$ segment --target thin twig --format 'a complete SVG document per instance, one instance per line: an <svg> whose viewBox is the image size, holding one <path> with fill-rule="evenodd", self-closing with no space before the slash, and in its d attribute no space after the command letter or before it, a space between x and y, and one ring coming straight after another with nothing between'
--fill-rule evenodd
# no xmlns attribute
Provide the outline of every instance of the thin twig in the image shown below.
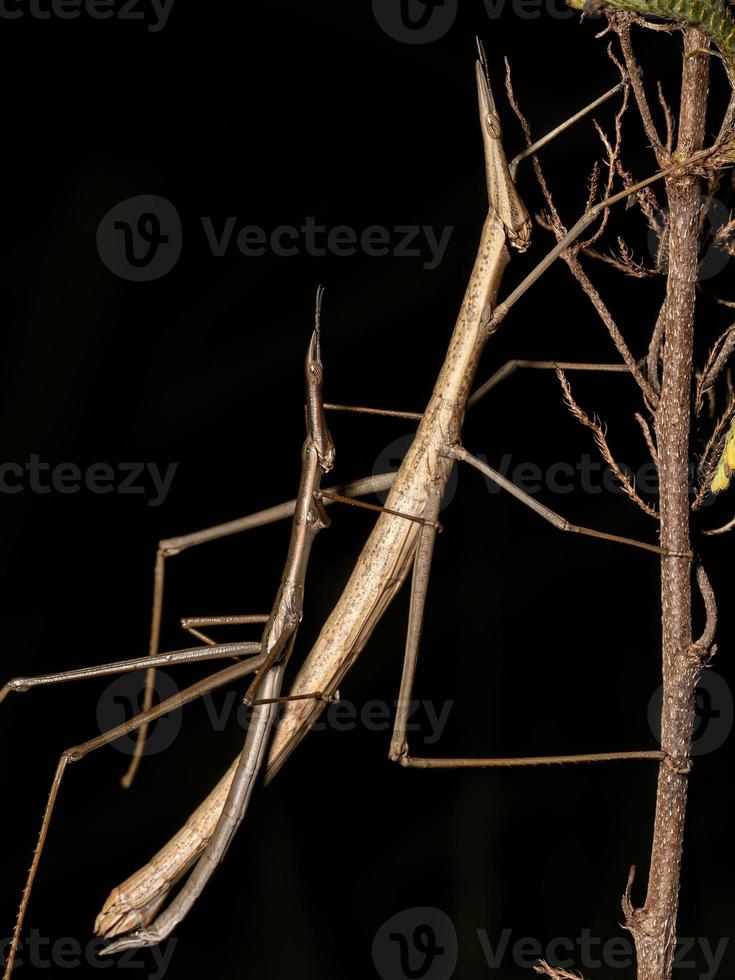
<svg viewBox="0 0 735 980"><path fill-rule="evenodd" d="M718 140L724 140L735 126L735 90L731 95L727 110L723 119L718 137Z"/></svg>
<svg viewBox="0 0 735 980"><path fill-rule="evenodd" d="M666 130L666 140L665 145L666 151L670 154L673 150L673 146L675 131L675 120L671 109L665 97L661 81L657 81L657 88L658 100L664 114Z"/></svg>
<svg viewBox="0 0 735 980"><path fill-rule="evenodd" d="M618 35L627 71L648 140L655 153L658 164L662 168L668 165L669 159L666 149L659 136L648 101L643 81L641 70L636 59L631 40L631 26L635 21L635 16L626 12L617 12L608 15L613 31Z"/></svg>
<svg viewBox="0 0 735 980"><path fill-rule="evenodd" d="M646 379L638 366L638 362L628 347L616 323L600 295L582 268L577 257L570 253L566 253L563 257L575 277L597 311L621 357L639 386L648 403L655 408L658 400L658 396Z"/></svg>
<svg viewBox="0 0 735 980"><path fill-rule="evenodd" d="M597 132L607 152L607 177L602 198L609 197L612 191L622 146L622 124L629 105L629 98L630 86L626 83L623 90L623 100L615 115L614 125L615 131L614 145L612 144L605 133L596 121L593 121ZM578 248L582 250L590 247L602 236L608 224L610 212L607 208L604 212L600 224L591 237L584 241L580 241ZM608 47L608 54L611 59L618 69L624 80L627 76L625 70L613 54L612 50ZM588 202L588 207L594 204L594 198Z"/></svg>
<svg viewBox="0 0 735 980"><path fill-rule="evenodd" d="M560 253L577 279L599 314L624 362L641 389L648 403L655 407L657 399L656 394L644 377L613 318L596 289L583 271L576 257L578 247ZM538 158L534 156L534 169L550 214L550 225L559 244L569 237L556 208ZM627 97L628 89L626 84L623 105L616 115L616 139L614 148L598 127L601 138L608 151L608 177L605 196L608 200L619 156L622 120L628 101ZM530 127L514 95L509 67L506 59L506 88L510 103L522 126L527 142L531 142ZM586 213L607 213L607 209L597 204L588 208ZM587 246L595 241L596 235L588 239Z"/></svg>
<svg viewBox="0 0 735 980"><path fill-rule="evenodd" d="M647 366L648 380L658 396L660 393L659 367L660 353L664 338L666 319L666 301L664 300L650 341L647 359Z"/></svg>
<svg viewBox="0 0 735 980"><path fill-rule="evenodd" d="M701 411L703 395L711 388L726 365L735 347L735 323L726 329L716 341L708 357L697 385L695 403L697 414Z"/></svg>
<svg viewBox="0 0 735 980"><path fill-rule="evenodd" d="M650 278L659 274L658 270L645 267L643 264L634 260L627 245L623 239L618 237L619 258L612 254L604 254L594 249L584 247L579 249L586 256L611 266L627 276L639 279Z"/></svg>
<svg viewBox="0 0 735 980"><path fill-rule="evenodd" d="M657 467L659 464L659 459L655 441L648 422L640 413L635 413L634 417L639 424L642 431L648 449L652 459Z"/></svg>
<svg viewBox="0 0 735 980"><path fill-rule="evenodd" d="M546 975L554 980L584 980L582 973L573 973L563 969L551 966L546 960L541 959L533 968L535 973Z"/></svg>
<svg viewBox="0 0 735 980"><path fill-rule="evenodd" d="M704 630L699 639L692 643L687 650L687 655L694 665L700 667L708 665L717 652L717 647L714 643L718 619L718 612L715 594L708 576L702 564L698 563L696 569L696 581L705 607L706 619Z"/></svg>
<svg viewBox="0 0 735 980"><path fill-rule="evenodd" d="M735 395L730 394L726 408L718 420L702 454L698 468L701 484L692 506L692 510L697 511L709 493L713 475L722 452L722 444L725 437L724 430L730 423L735 413Z"/></svg>
<svg viewBox="0 0 735 980"><path fill-rule="evenodd" d="M662 221L665 217L662 211L652 187L648 186L635 192L636 202L644 216L651 231L660 238L662 234L662 228L666 228ZM631 188L636 184L636 180L630 172L618 160L617 171L625 188Z"/></svg>
<svg viewBox="0 0 735 980"><path fill-rule="evenodd" d="M717 536L729 532L735 528L735 516L729 522L722 526L713 529L705 530L702 533L707 536Z"/></svg>
<svg viewBox="0 0 735 980"><path fill-rule="evenodd" d="M654 518L658 518L658 513L655 508L648 504L639 496L631 479L627 476L614 458L607 442L605 431L599 421L590 419L573 398L569 382L564 372L558 368L557 374L562 388L564 399L570 411L581 424L592 431L597 445L603 457L626 494L644 513Z"/></svg>
<svg viewBox="0 0 735 980"><path fill-rule="evenodd" d="M723 152L732 148L732 139L728 138L726 144L717 143L695 152L685 158L677 160L669 166L600 202L582 215L567 233L511 292L504 300L495 307L490 303L485 308L481 320L488 334L493 333L503 321L510 310L518 301L543 275L560 256L572 246L577 239L602 211L626 199L658 181L687 174L698 173L704 163L714 159L714 166L726 165Z"/></svg>

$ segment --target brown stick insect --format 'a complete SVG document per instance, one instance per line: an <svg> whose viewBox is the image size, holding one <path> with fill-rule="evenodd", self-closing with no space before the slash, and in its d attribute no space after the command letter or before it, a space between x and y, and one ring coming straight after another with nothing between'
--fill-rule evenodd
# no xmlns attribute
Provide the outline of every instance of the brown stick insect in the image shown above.
<svg viewBox="0 0 735 980"><path fill-rule="evenodd" d="M143 712L128 722L61 754L21 903L4 979L11 975L32 890L62 779L68 765L131 731L139 730L138 749L124 783L130 785L141 758L148 723L212 690L255 674L244 700L254 708L241 755L175 837L137 873L112 891L96 922L96 934L112 941L104 953L158 944L180 924L221 861L244 815L260 771L270 781L312 726L367 643L376 625L413 568L404 668L389 758L405 767L429 768L525 766L638 759L662 761L661 751L619 752L551 757L450 759L412 757L407 740L407 716L418 656L420 634L442 498L455 461L467 462L561 530L601 538L664 556L690 557L658 546L571 524L469 453L460 443L464 413L515 367L552 369L558 365L544 362L515 362L472 394L473 380L485 345L516 300L596 217L618 202L683 165L676 163L592 207L502 305L496 306L498 290L513 248L522 251L530 244L531 219L514 185L516 165L577 119L627 87L627 79L508 164L483 50L476 71L489 206L475 262L446 357L424 413L389 412L418 421L416 436L398 472L321 489L322 478L332 468L334 452L324 412L346 408L322 402L322 371L319 327L321 292L317 301L317 322L306 358L307 434L303 449L301 479L297 499L240 520L160 543L156 562L150 651L148 657L38 677L13 679L0 691L0 702L12 691L147 668L149 695ZM213 617L185 620L182 624L202 645L169 653L159 653L165 561L184 549L292 516L291 540L281 583L269 616ZM328 523L326 507L342 502L361 504L356 497L391 488L340 598L284 697L281 682L293 649L302 609L307 567L313 539ZM234 657L243 658L153 708L151 697L154 668ZM216 644L205 631L221 625L242 625L265 621L261 642ZM567 369L629 371L629 365L568 364ZM170 891L189 871L189 876L176 897L165 907Z"/></svg>

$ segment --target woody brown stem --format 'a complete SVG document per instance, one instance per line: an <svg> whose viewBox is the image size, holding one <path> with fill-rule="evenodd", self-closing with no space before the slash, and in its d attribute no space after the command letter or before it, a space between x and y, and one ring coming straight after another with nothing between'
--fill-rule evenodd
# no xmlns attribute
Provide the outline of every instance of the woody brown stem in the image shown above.
<svg viewBox="0 0 735 980"><path fill-rule="evenodd" d="M634 935L638 956L638 980L670 980L676 941L676 924L691 749L695 718L695 689L700 669L687 654L692 642L692 612L691 562L680 557L663 557L661 587L662 596L663 696L661 746L667 760L659 768L657 800L647 897L643 909L633 909L627 893L624 904L628 927ZM701 203L699 179L691 175L669 177L666 182L670 212L670 261L666 297L661 392L655 424L660 461L661 545L668 550L683 553L690 550L688 470L693 371L692 358L698 254L698 229ZM708 42L692 28L686 32L678 155L682 159L703 148L710 60L704 56L685 57Z"/></svg>

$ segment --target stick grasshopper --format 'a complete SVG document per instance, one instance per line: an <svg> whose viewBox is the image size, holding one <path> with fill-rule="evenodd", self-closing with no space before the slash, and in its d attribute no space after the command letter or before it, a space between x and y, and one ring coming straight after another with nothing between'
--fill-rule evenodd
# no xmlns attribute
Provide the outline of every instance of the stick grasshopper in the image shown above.
<svg viewBox="0 0 735 980"><path fill-rule="evenodd" d="M601 211L665 174L665 170L594 207L499 308L496 297L513 248L524 251L530 241L531 220L514 184L516 162L509 167L486 65L482 56L475 66L489 203L475 263L442 369L411 446L398 472L321 490L321 479L332 466L333 452L324 413L318 321L306 356L307 430L299 494L295 500L244 519L160 544L154 578L154 605L149 657L8 682L0 697L39 686L141 669L152 671L155 667L250 655L153 708L112 731L65 751L58 764L21 905L4 977L9 979L59 789L67 765L134 729L140 732L139 750L125 781L129 786L141 757L146 726L158 717L214 689L256 673L245 698L254 710L242 753L180 831L144 868L113 890L95 924L97 934L112 941L105 953L160 943L182 921L223 856L244 815L258 775L264 768L266 782L273 778L313 724L369 640L372 631L413 568L405 661L389 757L403 766L425 768L515 766L639 759L661 760L664 754L654 751L510 759L420 759L411 756L407 740L407 718L441 501L454 462L469 462L561 530L601 537L659 554L669 554L657 546L573 525L536 501L465 450L460 441L465 411L492 387L493 381L472 395L472 383L485 345L513 303ZM270 615L263 617L212 617L183 622L202 645L170 653L158 653L165 559L189 547L292 516L292 535L283 578ZM293 648L301 612L308 558L315 533L327 525L326 507L390 487L390 493L339 600L295 678L287 697L280 696L281 680ZM216 644L203 629L266 621L261 643ZM177 897L163 909L172 887L194 868ZM568 122L575 120L621 89L620 84ZM285 705L275 730L276 706Z"/></svg>

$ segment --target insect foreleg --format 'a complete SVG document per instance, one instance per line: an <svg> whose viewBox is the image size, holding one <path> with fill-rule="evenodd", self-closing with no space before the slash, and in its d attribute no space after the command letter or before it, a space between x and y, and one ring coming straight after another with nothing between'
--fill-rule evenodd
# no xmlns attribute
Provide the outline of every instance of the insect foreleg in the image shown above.
<svg viewBox="0 0 735 980"><path fill-rule="evenodd" d="M69 764L80 760L90 753L147 724L185 704L258 669L264 660L264 655L260 654L248 660L235 664L195 684L127 722L80 745L69 748L62 753L53 780L33 858L24 889L4 973L4 980L10 979L19 945L27 909L51 822L56 801L65 772Z"/></svg>

